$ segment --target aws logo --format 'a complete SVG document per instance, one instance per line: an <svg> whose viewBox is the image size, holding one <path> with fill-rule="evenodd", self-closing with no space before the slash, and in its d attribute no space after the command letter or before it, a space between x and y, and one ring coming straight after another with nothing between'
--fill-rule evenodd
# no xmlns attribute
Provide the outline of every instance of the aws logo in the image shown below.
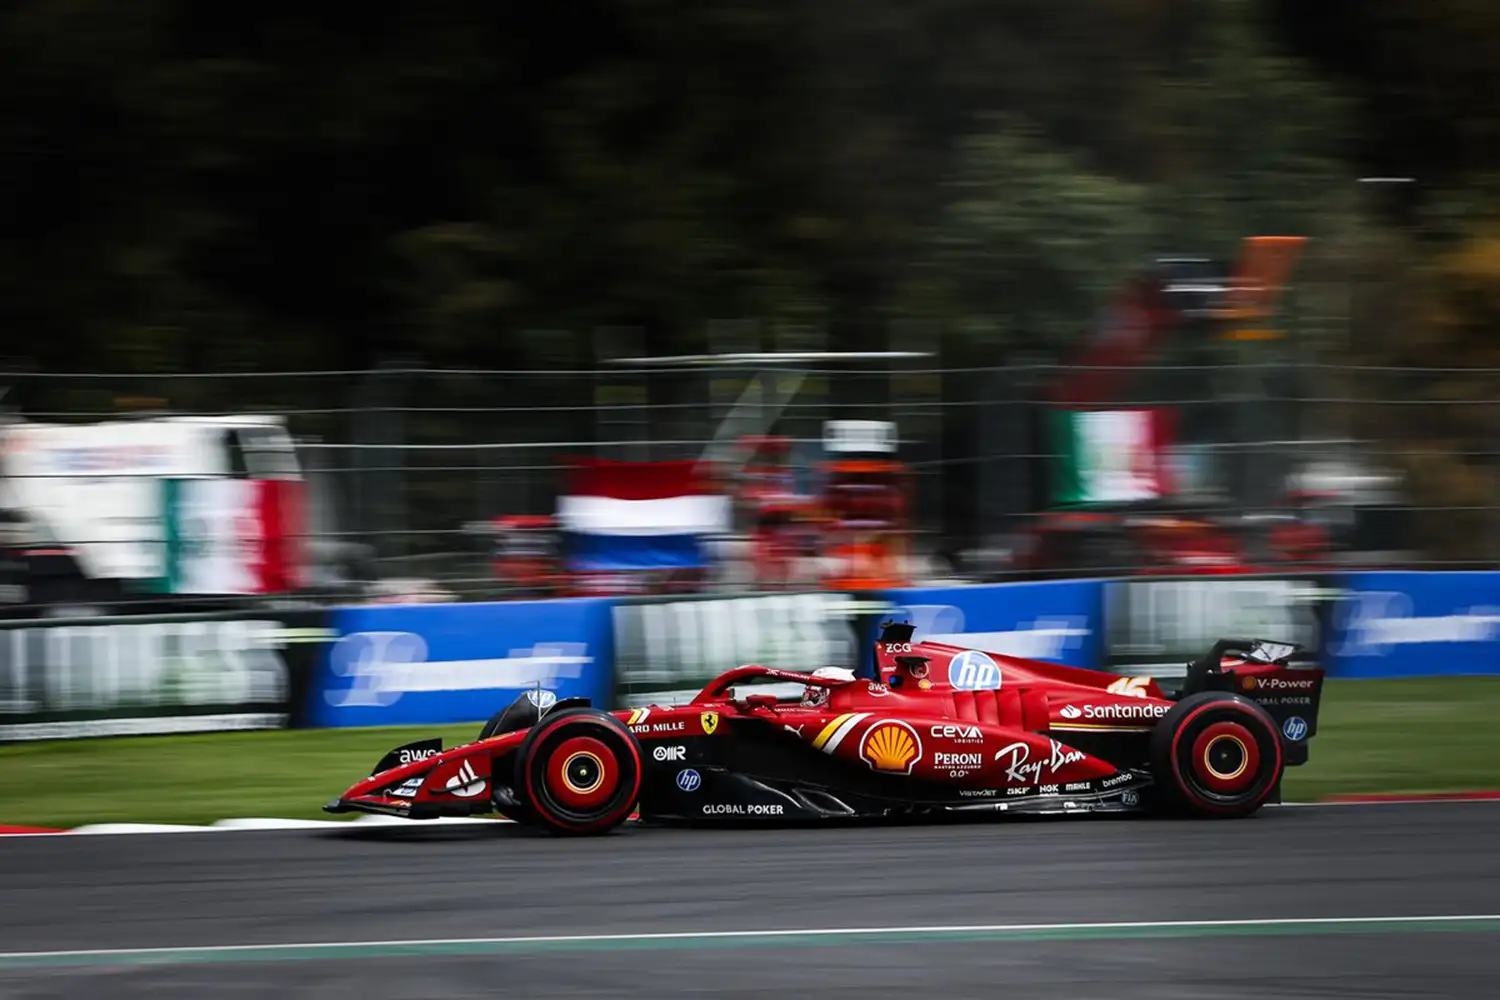
<svg viewBox="0 0 1500 1000"><path fill-rule="evenodd" d="M859 755L873 770L893 773L910 774L914 765L922 756L922 745L916 730L906 723L892 720L884 720L870 727L865 733L860 744Z"/></svg>

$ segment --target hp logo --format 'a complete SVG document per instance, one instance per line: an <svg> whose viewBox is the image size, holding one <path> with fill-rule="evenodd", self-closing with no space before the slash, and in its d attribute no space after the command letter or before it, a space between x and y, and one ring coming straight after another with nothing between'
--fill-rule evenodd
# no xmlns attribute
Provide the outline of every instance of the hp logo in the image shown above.
<svg viewBox="0 0 1500 1000"><path fill-rule="evenodd" d="M977 690L998 690L1001 686L1001 673L999 668L989 656L982 652L970 650L955 655L950 661L948 671L949 684L956 689L972 691Z"/></svg>
<svg viewBox="0 0 1500 1000"><path fill-rule="evenodd" d="M1308 724L1303 718L1294 716L1286 720L1283 727L1283 735L1289 740L1295 742L1304 740L1308 732Z"/></svg>
<svg viewBox="0 0 1500 1000"><path fill-rule="evenodd" d="M701 784L701 776L695 769L684 769L677 774L676 785L681 791L689 793L697 790Z"/></svg>

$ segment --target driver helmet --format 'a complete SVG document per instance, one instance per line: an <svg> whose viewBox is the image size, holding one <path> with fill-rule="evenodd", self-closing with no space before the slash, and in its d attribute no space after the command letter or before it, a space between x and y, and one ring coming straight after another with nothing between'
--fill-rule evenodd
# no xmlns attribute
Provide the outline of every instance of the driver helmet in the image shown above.
<svg viewBox="0 0 1500 1000"><path fill-rule="evenodd" d="M807 684L804 688L801 704L804 707L821 707L827 704L830 692L829 688ZM855 680L855 675L853 671L845 668L837 667L822 667L811 672L813 677L850 681Z"/></svg>

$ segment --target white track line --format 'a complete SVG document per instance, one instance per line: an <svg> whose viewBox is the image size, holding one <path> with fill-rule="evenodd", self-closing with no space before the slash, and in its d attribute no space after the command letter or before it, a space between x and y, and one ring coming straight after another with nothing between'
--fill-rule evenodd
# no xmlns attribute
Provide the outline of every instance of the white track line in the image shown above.
<svg viewBox="0 0 1500 1000"><path fill-rule="evenodd" d="M0 834L0 839L27 837L54 837L68 835L133 835L179 833L210 833L305 829L364 828L374 826L416 828L434 826L508 824L513 821L504 818L466 817L443 817L426 820L411 820L381 815L366 815L352 820L314 820L263 818L227 818L208 824L192 825L133 823L112 823L90 824L65 830Z"/></svg>
<svg viewBox="0 0 1500 1000"><path fill-rule="evenodd" d="M471 826L489 824L508 824L513 821L499 817L443 817L427 820L411 820L385 815L366 815L352 820L311 820L247 817L222 819L209 824L193 825L134 823L110 823L90 824L59 831L0 833L0 839L30 837L54 837L62 835L131 835L325 829L378 826L413 829L434 826ZM1267 809L1306 809L1477 804L1500 806L1500 799L1454 797L1360 801L1290 802L1266 805Z"/></svg>
<svg viewBox="0 0 1500 1000"><path fill-rule="evenodd" d="M1199 920L1089 922L1038 924L934 925L710 931L700 931L348 941L311 941L279 943L15 952L0 952L0 962L43 958L138 957L161 955L222 954L335 949L383 949L480 945L529 945L650 942L655 941L703 942L774 938L829 938L865 936L931 937L958 934L1052 933L1056 934L1123 931L1239 929L1324 926L1351 927L1390 924L1406 926L1500 920L1500 914L1449 914L1412 916L1318 917Z"/></svg>

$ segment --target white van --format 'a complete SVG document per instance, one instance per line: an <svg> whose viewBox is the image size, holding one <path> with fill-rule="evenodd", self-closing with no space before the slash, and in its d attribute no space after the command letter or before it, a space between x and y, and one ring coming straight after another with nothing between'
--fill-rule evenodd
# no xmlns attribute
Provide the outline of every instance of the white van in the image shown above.
<svg viewBox="0 0 1500 1000"><path fill-rule="evenodd" d="M19 420L0 426L0 509L13 510L56 544L69 547L83 572L91 578L125 580L162 579L166 574L165 479L303 479L294 445L282 418L274 416L236 415L123 419L90 424L37 423Z"/></svg>

